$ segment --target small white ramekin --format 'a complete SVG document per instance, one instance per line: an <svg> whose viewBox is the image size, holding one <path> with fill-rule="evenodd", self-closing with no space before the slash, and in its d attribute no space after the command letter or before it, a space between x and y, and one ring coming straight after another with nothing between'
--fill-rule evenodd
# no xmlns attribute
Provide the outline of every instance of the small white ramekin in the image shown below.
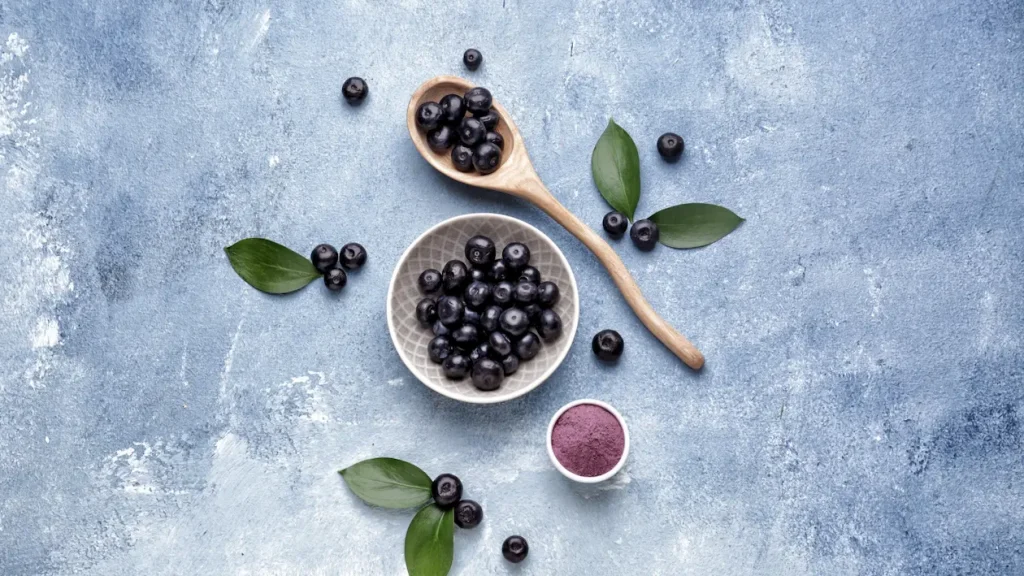
<svg viewBox="0 0 1024 576"><path fill-rule="evenodd" d="M620 471L628 457L630 446L630 434L624 418L614 407L602 401L593 399L581 399L566 404L556 412L550 421L547 431L547 437L546 444L549 457L555 468L565 477L576 482L588 484L599 483L609 479ZM599 476L589 477L577 475L564 467L558 460L553 450L552 441L553 430L559 418L569 409L582 404L591 404L605 409L616 418L623 431L624 437L624 447L622 455L617 464L609 471Z"/></svg>

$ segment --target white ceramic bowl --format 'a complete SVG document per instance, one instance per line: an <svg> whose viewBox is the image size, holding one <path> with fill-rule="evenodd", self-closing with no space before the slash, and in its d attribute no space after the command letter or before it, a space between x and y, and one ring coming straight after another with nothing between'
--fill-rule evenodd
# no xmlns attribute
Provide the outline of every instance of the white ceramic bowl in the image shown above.
<svg viewBox="0 0 1024 576"><path fill-rule="evenodd" d="M628 428L624 419L618 411L610 405L599 400L591 399L581 399L566 404L556 412L550 421L547 431L546 445L549 457L554 466L563 476L578 483L594 484L608 480L620 471L628 457L630 449L630 437ZM622 455L617 464L609 471L599 476L589 477L577 475L564 467L557 458L553 450L552 441L553 430L559 418L569 409L582 404L594 405L604 409L613 415L617 420L623 431L624 437L624 447Z"/></svg>
<svg viewBox="0 0 1024 576"><path fill-rule="evenodd" d="M576 281L567 261L553 241L536 228L520 220L499 214L480 213L458 216L439 223L419 236L403 254L394 270L387 296L387 321L392 340L403 362L418 379L434 391L459 401L482 404L503 402L526 394L544 382L562 362L569 350L577 330L579 314L579 299ZM457 259L465 262L464 247L467 240L477 234L487 235L495 242L499 255L506 244L516 241L526 244L531 252L530 264L540 271L542 279L554 281L560 289L560 298L554 309L563 321L563 333L556 341L544 343L540 353L530 361L523 361L515 373L504 380L499 389L487 392L474 387L469 377L458 382L446 378L440 366L431 362L427 354L427 346L433 335L429 329L421 327L415 317L416 304L424 297L418 286L418 278L423 270L431 268L441 270L447 261Z"/></svg>

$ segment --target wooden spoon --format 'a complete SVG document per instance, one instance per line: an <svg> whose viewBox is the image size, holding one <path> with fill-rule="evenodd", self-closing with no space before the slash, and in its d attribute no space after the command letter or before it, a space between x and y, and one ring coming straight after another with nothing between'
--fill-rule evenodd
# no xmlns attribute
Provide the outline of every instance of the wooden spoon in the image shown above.
<svg viewBox="0 0 1024 576"><path fill-rule="evenodd" d="M698 370L704 365L704 357L688 339L678 332L656 313L643 296L639 287L618 255L604 239L583 223L557 201L540 180L528 156L521 135L505 109L496 100L492 105L501 118L497 130L504 139L503 159L499 170L487 175L460 172L452 165L450 153L435 153L427 144L425 132L419 130L415 121L416 111L422 103L430 101L438 102L443 96L453 93L462 95L474 85L462 78L450 76L439 76L425 82L413 95L408 108L407 121L410 135L419 153L435 168L449 177L462 183L508 193L533 203L585 244L605 266L632 309L648 329L666 346L691 368Z"/></svg>

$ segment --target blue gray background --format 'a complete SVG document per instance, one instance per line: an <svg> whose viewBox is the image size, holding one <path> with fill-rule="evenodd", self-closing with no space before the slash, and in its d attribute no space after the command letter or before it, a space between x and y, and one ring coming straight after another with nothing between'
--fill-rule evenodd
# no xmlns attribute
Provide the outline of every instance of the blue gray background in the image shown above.
<svg viewBox="0 0 1024 576"><path fill-rule="evenodd" d="M972 2L859 0L706 2L489 0L438 2L196 0L147 2L0 1L0 573L6 575L403 574L402 540L410 514L371 509L350 496L335 470L379 454L406 458L432 473L456 472L487 511L482 528L457 534L454 574L1024 575L1024 232L1024 4L1016 0ZM504 212L536 224L562 246L576 273L584 303L579 336L562 368L540 389L517 401L490 407L455 404L411 378L391 346L383 317L386 283L399 254L422 230L449 216L476 211ZM490 87L517 120L538 171L561 201L595 227L606 210L590 179L589 152L611 116L631 133L642 151L643 215L684 200L721 203L748 219L738 231L706 250L637 252L627 241L616 245L657 309L706 352L707 368L691 373L643 330L592 255L537 210L509 198L452 184L415 154L403 117L412 90L435 73L463 74L460 57L468 46L482 49L486 64L469 78ZM227 264L221 248L246 236L267 236L304 252L320 241L364 243L371 261L339 297L316 285L288 297L267 297L244 285ZM616 405L630 422L634 448L624 474L599 490L574 487L551 469L542 442L547 419L560 405L584 396ZM618 366L599 366L589 351L589 335L609 326L625 335L627 351ZM688 151L678 166L660 162L653 142L668 129L684 135ZM532 542L530 560L514 568L499 556L500 542L514 532ZM339 85L351 74L366 77L372 94L360 109L342 103Z"/></svg>

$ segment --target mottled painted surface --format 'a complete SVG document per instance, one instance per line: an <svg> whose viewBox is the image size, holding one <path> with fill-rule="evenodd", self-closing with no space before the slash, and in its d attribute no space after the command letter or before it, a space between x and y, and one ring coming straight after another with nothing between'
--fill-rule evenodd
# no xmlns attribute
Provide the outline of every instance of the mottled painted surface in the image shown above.
<svg viewBox="0 0 1024 576"><path fill-rule="evenodd" d="M491 0L436 2L198 0L151 2L3 0L0 11L0 574L18 575L403 574L402 541L409 514L369 509L349 495L334 470L365 457L388 454L412 460L430 472L457 471L488 514L482 528L458 535L454 574L1006 575L1024 573L1024 195L1024 4L1018 1L622 2ZM563 368L537 392L503 406L466 406L443 399L412 379L390 346L382 316L387 279L399 254L420 231L443 218L472 211L498 211L535 223L562 245L577 274L584 303L579 337ZM539 212L518 202L453 184L433 172L409 144L403 117L409 93L434 73L460 73L463 49L481 48L487 63L472 78L491 87L517 119L541 176L568 207L596 227L605 209L590 181L588 153L611 115L629 130L641 146L644 181L643 215L676 201L721 202L749 219L738 232L707 250L639 253L625 242L617 245L658 310L697 342L709 359L702 374L690 372L645 334L592 256ZM317 285L290 297L270 298L245 287L226 263L221 247L249 235L265 235L304 251L320 241L362 241L372 258L339 298ZM625 474L602 490L583 490L564 481L549 465L542 443L548 417L563 403L586 395L609 400L630 420L634 445ZM589 335L608 326L624 333L628 352L617 367L600 367L589 352ZM668 128L687 138L686 158L674 167L657 160L653 141ZM513 569L499 557L500 540L517 531L532 542L529 562ZM372 95L361 109L340 103L340 82L355 73L368 79Z"/></svg>

